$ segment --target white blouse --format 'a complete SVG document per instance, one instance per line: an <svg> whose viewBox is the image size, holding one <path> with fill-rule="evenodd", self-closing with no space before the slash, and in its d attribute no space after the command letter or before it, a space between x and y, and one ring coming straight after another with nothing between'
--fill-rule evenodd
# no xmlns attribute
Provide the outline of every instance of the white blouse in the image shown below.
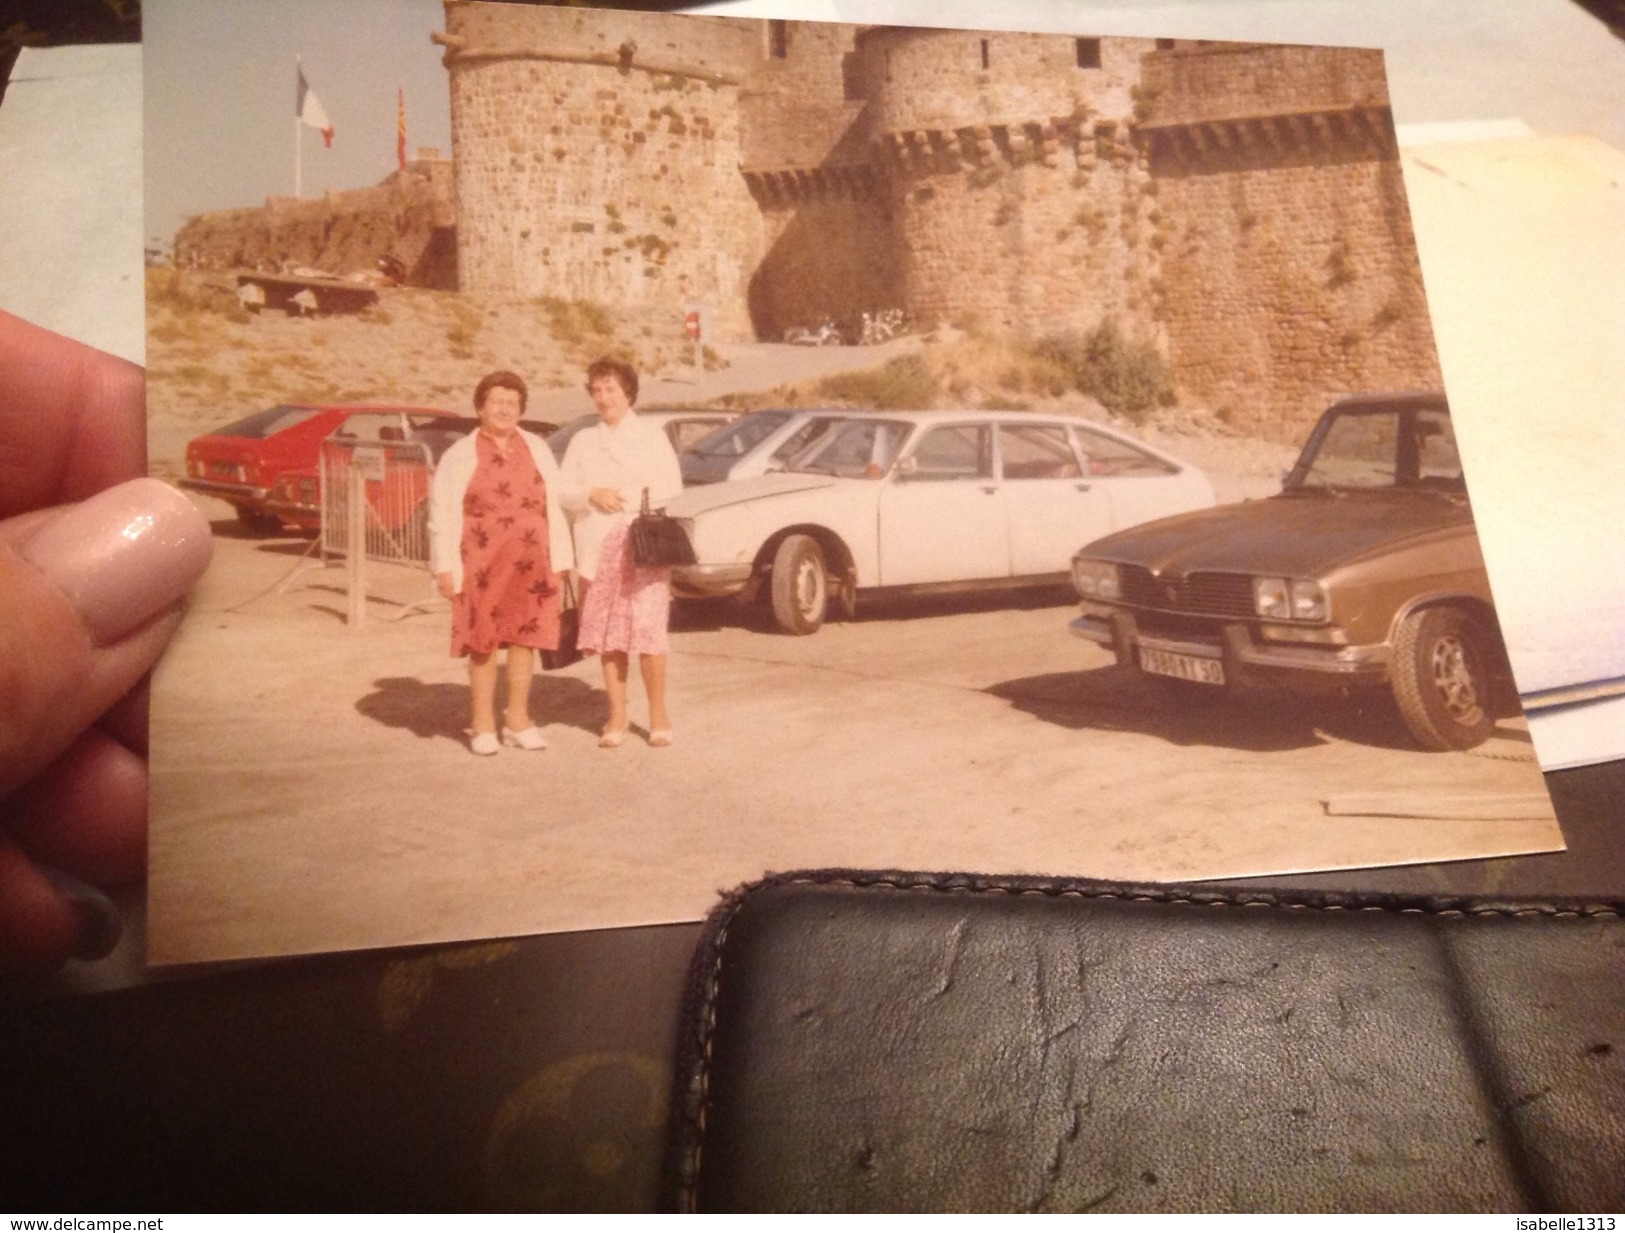
<svg viewBox="0 0 1625 1233"><path fill-rule="evenodd" d="M614 429L602 420L577 434L569 443L561 468L561 500L573 523L576 567L583 578L594 578L604 539L616 525L630 522L639 512L645 488L653 508L682 491L682 477L676 453L661 426L641 419L631 410ZM598 487L618 490L625 507L621 513L605 513L589 506L587 494Z"/></svg>

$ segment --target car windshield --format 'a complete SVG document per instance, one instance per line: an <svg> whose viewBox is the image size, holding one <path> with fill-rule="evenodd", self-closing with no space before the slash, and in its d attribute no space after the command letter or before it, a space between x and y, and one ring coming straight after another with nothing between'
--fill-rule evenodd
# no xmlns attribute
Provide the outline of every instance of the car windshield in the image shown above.
<svg viewBox="0 0 1625 1233"><path fill-rule="evenodd" d="M791 412L770 410L754 412L709 433L688 447L685 452L697 456L711 458L736 459L744 456L790 418Z"/></svg>
<svg viewBox="0 0 1625 1233"><path fill-rule="evenodd" d="M1397 489L1465 493L1465 482L1448 411L1422 406L1347 410L1330 415L1316 431L1287 481L1287 490L1330 491Z"/></svg>
<svg viewBox="0 0 1625 1233"><path fill-rule="evenodd" d="M787 464L786 470L858 478L879 478L887 473L913 426L905 421L863 419L846 421L828 433Z"/></svg>
<svg viewBox="0 0 1625 1233"><path fill-rule="evenodd" d="M216 435L256 439L263 439L307 421L319 413L319 408L281 405L259 412L217 430Z"/></svg>
<svg viewBox="0 0 1625 1233"><path fill-rule="evenodd" d="M771 457L776 469L783 469L784 463L807 450L816 442L822 439L843 418L838 415L811 417L795 429L773 452Z"/></svg>

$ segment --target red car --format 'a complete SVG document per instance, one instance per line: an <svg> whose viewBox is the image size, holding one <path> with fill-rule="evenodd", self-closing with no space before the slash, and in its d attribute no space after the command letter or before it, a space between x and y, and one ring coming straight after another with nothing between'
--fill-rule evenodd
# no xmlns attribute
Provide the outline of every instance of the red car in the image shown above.
<svg viewBox="0 0 1625 1233"><path fill-rule="evenodd" d="M186 452L186 473L179 486L230 502L243 526L256 534L274 534L283 528L283 514L271 504L271 491L285 473L305 471L313 476L324 438L345 427L368 439L406 441L443 420L460 420L455 412L434 408L380 405L284 404L262 411L189 442Z"/></svg>
<svg viewBox="0 0 1625 1233"><path fill-rule="evenodd" d="M403 439L407 444L424 446L430 468L423 467L409 451L391 461L383 480L368 479L366 486L371 523L391 533L417 523L426 528L428 492L431 470L452 443L478 428L477 418L449 414L412 426ZM322 510L319 461L282 472L262 504L269 513L299 530L314 532L321 528ZM379 435L379 425L357 425L349 420L332 434L342 462L350 453L345 447L349 441L403 440L391 434ZM518 426L541 437L548 437L558 427L550 422L525 419Z"/></svg>

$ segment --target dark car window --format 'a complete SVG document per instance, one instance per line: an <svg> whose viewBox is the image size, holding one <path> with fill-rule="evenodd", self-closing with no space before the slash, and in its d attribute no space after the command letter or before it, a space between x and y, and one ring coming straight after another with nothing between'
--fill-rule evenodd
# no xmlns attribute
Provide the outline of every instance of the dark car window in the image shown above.
<svg viewBox="0 0 1625 1233"><path fill-rule="evenodd" d="M990 479L992 475L989 426L972 424L939 427L926 432L911 455L909 477L919 480Z"/></svg>
<svg viewBox="0 0 1625 1233"><path fill-rule="evenodd" d="M1175 473L1178 468L1164 460L1108 435L1079 426L1074 428L1085 463L1088 474L1096 476L1161 476Z"/></svg>
<svg viewBox="0 0 1625 1233"><path fill-rule="evenodd" d="M1378 410L1348 411L1332 416L1317 434L1295 470L1291 488L1366 489L1421 488L1457 492L1466 491L1449 413L1439 408L1386 408Z"/></svg>
<svg viewBox="0 0 1625 1233"><path fill-rule="evenodd" d="M1062 425L1020 424L1002 424L998 427L1003 477L1008 480L1074 478L1082 474L1067 431Z"/></svg>
<svg viewBox="0 0 1625 1233"><path fill-rule="evenodd" d="M771 459L775 462L783 462L792 458L811 447L820 440L837 424L841 422L841 418L832 416L810 419L799 427L778 447L774 450Z"/></svg>
<svg viewBox="0 0 1625 1233"><path fill-rule="evenodd" d="M759 411L712 430L689 446L686 451L697 456L736 459L742 457L791 417L790 412L770 411Z"/></svg>
<svg viewBox="0 0 1625 1233"><path fill-rule="evenodd" d="M293 427L310 419L319 414L319 408L281 405L256 413L217 430L215 435L229 436L253 439L263 439Z"/></svg>
<svg viewBox="0 0 1625 1233"><path fill-rule="evenodd" d="M698 419L692 420L673 417L665 425L665 430L675 450L680 453L692 447L696 442L712 433L718 426L718 421L713 419Z"/></svg>
<svg viewBox="0 0 1625 1233"><path fill-rule="evenodd" d="M855 478L877 478L885 474L913 426L903 421L863 419L845 421L789 464L788 469Z"/></svg>
<svg viewBox="0 0 1625 1233"><path fill-rule="evenodd" d="M349 416L334 431L332 435L339 439L373 442L405 441L405 434L399 413L357 413Z"/></svg>

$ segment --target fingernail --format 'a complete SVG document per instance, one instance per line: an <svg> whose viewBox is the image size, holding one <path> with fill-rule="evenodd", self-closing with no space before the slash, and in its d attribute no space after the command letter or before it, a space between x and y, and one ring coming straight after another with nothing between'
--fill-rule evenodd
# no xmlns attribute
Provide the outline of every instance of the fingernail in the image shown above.
<svg viewBox="0 0 1625 1233"><path fill-rule="evenodd" d="M73 958L86 961L104 958L114 950L123 932L122 917L113 901L91 885L53 868L41 868L53 888L68 902L75 920L75 932L71 953Z"/></svg>
<svg viewBox="0 0 1625 1233"><path fill-rule="evenodd" d="M179 602L205 569L213 549L209 523L182 493L155 479L133 480L103 491L49 520L21 545L21 554L65 591L99 646L115 642Z"/></svg>

